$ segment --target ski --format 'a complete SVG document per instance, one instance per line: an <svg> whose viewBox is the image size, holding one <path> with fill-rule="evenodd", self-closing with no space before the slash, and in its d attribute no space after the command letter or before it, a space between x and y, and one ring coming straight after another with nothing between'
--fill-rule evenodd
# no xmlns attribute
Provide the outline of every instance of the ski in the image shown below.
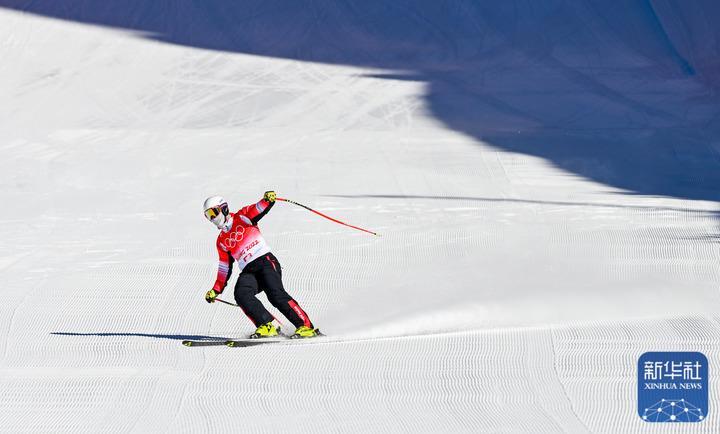
<svg viewBox="0 0 720 434"><path fill-rule="evenodd" d="M225 346L235 348L241 348L278 343L305 342L316 338L308 338L294 339L289 336L278 336L278 337L254 339L210 340L183 340L182 344L187 347ZM326 336L318 330L318 335L315 337L322 337Z"/></svg>
<svg viewBox="0 0 720 434"><path fill-rule="evenodd" d="M214 346L220 346L226 344L227 340L183 340L182 345L189 347Z"/></svg>
<svg viewBox="0 0 720 434"><path fill-rule="evenodd" d="M186 340L182 341L182 345L189 347L227 346L230 347L247 347L273 343L290 341L290 337L284 337L280 339L273 339L269 338L263 339L249 339L227 340Z"/></svg>
<svg viewBox="0 0 720 434"><path fill-rule="evenodd" d="M275 342L283 342L289 340L289 336L281 339L236 339L217 341L194 341L190 340L182 341L182 344L187 347L219 347L225 345L229 347L250 347L262 344L269 344Z"/></svg>
<svg viewBox="0 0 720 434"><path fill-rule="evenodd" d="M289 336L286 336L279 338L244 339L240 340L229 340L226 342L226 346L234 348L243 348L276 343L287 344L295 342L300 343L315 339L319 337L323 337L326 336L317 329L317 336L310 338L293 338Z"/></svg>
<svg viewBox="0 0 720 434"><path fill-rule="evenodd" d="M284 342L290 339L288 338L276 339L262 338L260 339L251 339L233 340L229 340L225 342L225 346L234 348L247 347L277 343Z"/></svg>
<svg viewBox="0 0 720 434"><path fill-rule="evenodd" d="M182 346L191 347L225 346L232 347L248 347L263 344L267 344L279 342L284 342L290 340L290 337L282 336L277 337L257 339L246 338L248 339L201 340L182 340Z"/></svg>

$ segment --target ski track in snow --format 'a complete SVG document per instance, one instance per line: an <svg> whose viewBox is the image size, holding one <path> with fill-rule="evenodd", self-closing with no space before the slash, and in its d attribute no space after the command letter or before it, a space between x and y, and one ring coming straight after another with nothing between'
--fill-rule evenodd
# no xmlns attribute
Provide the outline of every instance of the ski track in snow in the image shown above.
<svg viewBox="0 0 720 434"><path fill-rule="evenodd" d="M502 150L450 129L432 117L422 97L427 91L422 81L378 78L387 71L222 52L151 41L125 31L56 20L1 9L0 48L7 60L0 64L0 133L2 203L0 218L0 432L460 432L607 433L647 431L648 427L636 414L636 363L643 351L703 351L714 370L720 360L718 204L710 201L631 195L562 170L540 158ZM285 285L329 338L325 342L238 348L183 348L182 339L239 337L253 331L239 309L202 300L216 274L215 234L198 209L206 195L222 192L236 208L256 200L266 188L383 235L377 238L334 225L290 204L278 204L260 225L282 266ZM716 410L720 392L711 378L709 419L699 424L651 427L662 432L712 433L720 431ZM222 297L231 302L233 280Z"/></svg>

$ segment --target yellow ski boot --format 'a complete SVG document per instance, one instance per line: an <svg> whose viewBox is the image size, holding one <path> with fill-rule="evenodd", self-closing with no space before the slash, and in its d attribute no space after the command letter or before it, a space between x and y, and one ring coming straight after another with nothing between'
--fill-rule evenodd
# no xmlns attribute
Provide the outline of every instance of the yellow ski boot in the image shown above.
<svg viewBox="0 0 720 434"><path fill-rule="evenodd" d="M274 337L279 335L279 331L272 322L268 322L259 326L254 333L249 336L250 339L258 339L263 338Z"/></svg>
<svg viewBox="0 0 720 434"><path fill-rule="evenodd" d="M321 335L318 329L314 329L306 326L301 326L296 329L294 334L290 336L291 339L312 338Z"/></svg>

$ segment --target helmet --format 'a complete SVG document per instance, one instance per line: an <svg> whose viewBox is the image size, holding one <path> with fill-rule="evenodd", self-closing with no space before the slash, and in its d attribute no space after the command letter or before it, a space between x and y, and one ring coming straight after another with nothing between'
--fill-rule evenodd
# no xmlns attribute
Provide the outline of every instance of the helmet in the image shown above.
<svg viewBox="0 0 720 434"><path fill-rule="evenodd" d="M226 224L229 212L227 200L220 196L211 196L206 199L204 203L204 216L220 229Z"/></svg>

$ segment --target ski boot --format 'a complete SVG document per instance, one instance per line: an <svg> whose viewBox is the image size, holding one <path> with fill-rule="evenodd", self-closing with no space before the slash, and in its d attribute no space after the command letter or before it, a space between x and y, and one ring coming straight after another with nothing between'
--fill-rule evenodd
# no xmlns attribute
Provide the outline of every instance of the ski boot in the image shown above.
<svg viewBox="0 0 720 434"><path fill-rule="evenodd" d="M291 339L295 339L310 338L315 337L321 335L318 329L314 329L306 326L301 326L296 329L294 334L290 336Z"/></svg>
<svg viewBox="0 0 720 434"><path fill-rule="evenodd" d="M262 338L275 337L279 335L279 328L276 328L272 322L268 322L259 326L254 333L249 336L250 339L258 339Z"/></svg>

